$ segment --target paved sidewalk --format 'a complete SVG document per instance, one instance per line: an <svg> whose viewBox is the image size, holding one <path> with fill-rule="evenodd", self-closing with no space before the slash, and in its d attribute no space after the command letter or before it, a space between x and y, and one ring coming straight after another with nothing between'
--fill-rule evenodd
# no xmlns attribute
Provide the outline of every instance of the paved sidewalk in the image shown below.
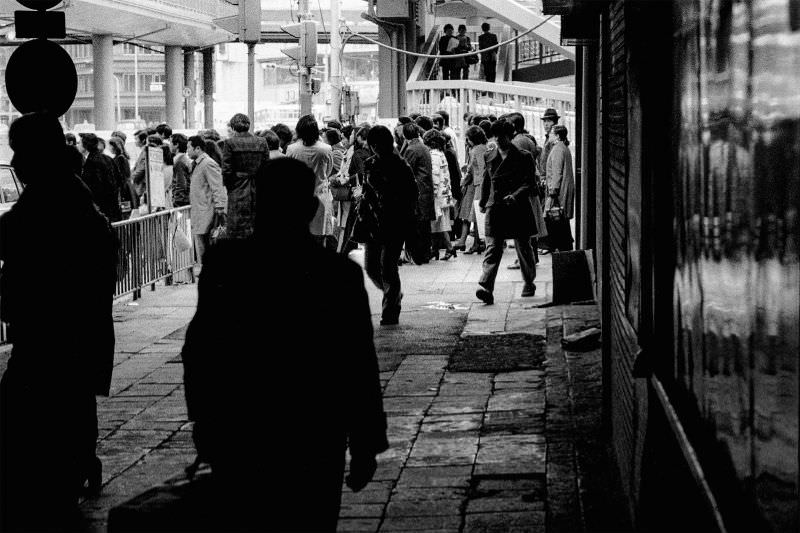
<svg viewBox="0 0 800 533"><path fill-rule="evenodd" d="M604 447L600 439L601 366L599 350L572 355L560 349L561 336L597 323L596 308L583 306L536 308L550 298L551 280L549 255L541 258L537 296L523 299L520 273L505 268L514 258L513 249L505 252L492 307L483 305L474 297L482 256L463 256L418 267L402 266L404 301L400 327L378 327L381 294L367 281L373 315L391 448L379 457L379 468L374 481L358 494L343 490L340 531L590 531L597 516L598 473L605 468L597 453ZM83 503L87 531L105 531L108 509L179 473L195 458L183 395L180 356L184 328L193 315L196 303L196 285L178 285L144 293L140 301L115 305L117 348L111 397L99 400L100 438L97 451L104 465L102 494Z"/></svg>

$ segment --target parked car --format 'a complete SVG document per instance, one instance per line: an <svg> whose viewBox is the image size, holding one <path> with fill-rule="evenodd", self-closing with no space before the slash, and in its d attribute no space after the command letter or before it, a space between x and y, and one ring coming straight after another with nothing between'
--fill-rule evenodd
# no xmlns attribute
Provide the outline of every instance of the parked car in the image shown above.
<svg viewBox="0 0 800 533"><path fill-rule="evenodd" d="M12 167L6 162L0 162L0 215L11 209L18 199L23 189L23 185L18 179Z"/></svg>

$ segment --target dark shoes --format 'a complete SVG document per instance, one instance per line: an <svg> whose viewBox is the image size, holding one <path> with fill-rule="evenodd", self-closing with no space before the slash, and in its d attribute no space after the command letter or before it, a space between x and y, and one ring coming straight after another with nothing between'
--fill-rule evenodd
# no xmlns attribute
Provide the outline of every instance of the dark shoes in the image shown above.
<svg viewBox="0 0 800 533"><path fill-rule="evenodd" d="M450 259L450 258L457 257L457 252L455 247L454 246L451 250L447 250L443 258L444 261L446 261Z"/></svg>
<svg viewBox="0 0 800 533"><path fill-rule="evenodd" d="M514 261L514 263L507 266L507 269L514 270L519 270L521 267L519 263L519 260L518 259Z"/></svg>
<svg viewBox="0 0 800 533"><path fill-rule="evenodd" d="M536 286L533 284L524 287L522 292L521 297L531 297L535 296L536 290Z"/></svg>
<svg viewBox="0 0 800 533"><path fill-rule="evenodd" d="M485 244L478 244L477 246L475 245L471 246L468 250L464 251L465 254L472 254L477 253L479 254L484 252L486 247L485 248Z"/></svg>
<svg viewBox="0 0 800 533"><path fill-rule="evenodd" d="M485 304L490 305L494 303L494 300L492 292L488 290L481 286L476 292L476 297L480 300L484 302Z"/></svg>
<svg viewBox="0 0 800 533"><path fill-rule="evenodd" d="M85 496L94 496L99 494L102 487L102 463L100 459L95 456L84 466L85 470L82 474L82 478L79 484L81 493Z"/></svg>

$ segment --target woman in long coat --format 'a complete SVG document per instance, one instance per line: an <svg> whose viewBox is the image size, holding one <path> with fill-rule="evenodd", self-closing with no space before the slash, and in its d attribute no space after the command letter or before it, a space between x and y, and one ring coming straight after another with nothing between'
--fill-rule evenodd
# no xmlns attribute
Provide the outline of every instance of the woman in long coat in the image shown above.
<svg viewBox="0 0 800 533"><path fill-rule="evenodd" d="M546 164L546 178L548 196L545 201L545 213L549 212L553 207L561 207L563 217L567 220L567 224L563 225L560 232L550 232L549 238L551 248L563 251L572 249L573 238L568 221L574 217L575 189L571 152L568 147L569 143L567 136L568 132L565 126L557 125L552 128L557 139L550 151Z"/></svg>
<svg viewBox="0 0 800 533"><path fill-rule="evenodd" d="M439 260L439 247L442 243L446 250L444 260L448 260L457 254L449 238L449 232L452 226L450 218L451 208L454 204L450 174L450 166L444 153L446 140L445 136L436 130L429 130L424 137L424 142L431 152L433 191L436 220L431 221L431 232L433 239L432 257Z"/></svg>
<svg viewBox="0 0 800 533"><path fill-rule="evenodd" d="M463 191L458 216L462 221L461 236L454 245L455 249L465 250L466 239L469 234L471 224L475 223L474 204L475 200L480 200L480 191L486 170L487 141L486 136L482 129L477 126L471 126L466 133L467 142L469 146L469 163L467 171L461 182L461 187ZM477 236L475 245L477 249Z"/></svg>

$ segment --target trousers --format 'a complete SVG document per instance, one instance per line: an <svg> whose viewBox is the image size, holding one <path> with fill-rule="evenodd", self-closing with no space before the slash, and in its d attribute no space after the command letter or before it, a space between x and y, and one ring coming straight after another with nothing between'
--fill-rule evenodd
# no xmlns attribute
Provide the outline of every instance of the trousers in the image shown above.
<svg viewBox="0 0 800 533"><path fill-rule="evenodd" d="M382 303L382 319L397 319L401 311L401 284L398 267L398 263L403 245L403 238L388 239L386 242L370 240L365 243L365 252L364 259L366 272L371 281L384 293Z"/></svg>
<svg viewBox="0 0 800 533"><path fill-rule="evenodd" d="M486 236L486 248L482 268L482 274L478 284L493 293L496 278L503 253L503 243L505 239L499 239L490 236ZM520 268L521 273L526 286L532 285L536 277L536 267L532 249L529 238L514 239L516 252L519 260Z"/></svg>

